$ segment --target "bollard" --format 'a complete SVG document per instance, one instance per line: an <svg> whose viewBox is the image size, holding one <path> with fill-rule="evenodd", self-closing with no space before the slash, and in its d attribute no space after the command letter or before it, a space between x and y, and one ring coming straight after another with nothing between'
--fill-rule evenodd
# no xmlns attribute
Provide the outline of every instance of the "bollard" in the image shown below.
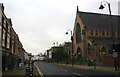
<svg viewBox="0 0 120 77"><path fill-rule="evenodd" d="M96 60L93 60L94 64L94 69L96 69Z"/></svg>
<svg viewBox="0 0 120 77"><path fill-rule="evenodd" d="M29 75L30 73L30 67L28 67L30 66L26 67L26 75Z"/></svg>

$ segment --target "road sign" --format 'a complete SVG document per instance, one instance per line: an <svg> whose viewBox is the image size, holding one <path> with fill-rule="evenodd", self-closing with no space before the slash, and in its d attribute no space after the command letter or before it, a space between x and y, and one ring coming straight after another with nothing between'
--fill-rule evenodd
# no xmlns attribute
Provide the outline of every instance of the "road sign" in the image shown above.
<svg viewBox="0 0 120 77"><path fill-rule="evenodd" d="M113 57L117 57L118 56L117 52L113 52Z"/></svg>
<svg viewBox="0 0 120 77"><path fill-rule="evenodd" d="M113 50L109 50L109 54L113 54Z"/></svg>

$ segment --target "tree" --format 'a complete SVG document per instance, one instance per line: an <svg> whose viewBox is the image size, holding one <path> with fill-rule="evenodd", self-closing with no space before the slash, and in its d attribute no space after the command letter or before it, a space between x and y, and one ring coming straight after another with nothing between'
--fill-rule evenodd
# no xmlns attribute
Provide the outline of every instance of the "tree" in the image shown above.
<svg viewBox="0 0 120 77"><path fill-rule="evenodd" d="M55 58L59 64L59 61L64 61L68 59L69 57L69 55L66 51L65 53L65 48L64 47L60 47L56 50L55 54Z"/></svg>

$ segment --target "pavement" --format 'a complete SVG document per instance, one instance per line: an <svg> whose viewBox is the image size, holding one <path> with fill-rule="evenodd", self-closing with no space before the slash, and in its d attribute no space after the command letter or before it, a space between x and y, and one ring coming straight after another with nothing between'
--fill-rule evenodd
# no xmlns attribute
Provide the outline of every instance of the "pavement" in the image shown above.
<svg viewBox="0 0 120 77"><path fill-rule="evenodd" d="M17 67L12 69L14 70L9 70L5 72L2 72L2 77L4 77L8 76L6 77L11 76L23 76L21 77L26 76L26 66L28 65L24 66L23 68ZM35 66L33 66L33 74L34 76L38 76L39 74ZM27 77L29 77L28 75Z"/></svg>
<svg viewBox="0 0 120 77"><path fill-rule="evenodd" d="M65 65L67 64L59 64L55 63L51 63L49 64L54 64L64 66L77 68L82 69L94 71L100 72L113 74L118 75L120 75L120 69L119 71L115 71L114 67L106 67L100 66L96 66L96 69L94 69L94 66L80 65L75 65L73 66L70 64Z"/></svg>

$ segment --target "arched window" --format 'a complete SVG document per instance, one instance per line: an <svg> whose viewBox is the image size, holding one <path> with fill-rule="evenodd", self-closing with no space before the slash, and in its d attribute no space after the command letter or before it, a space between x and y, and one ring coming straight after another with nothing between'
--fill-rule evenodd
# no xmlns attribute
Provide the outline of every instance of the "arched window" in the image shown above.
<svg viewBox="0 0 120 77"><path fill-rule="evenodd" d="M106 53L106 48L103 46L101 49L101 53L104 54L102 53Z"/></svg>
<svg viewBox="0 0 120 77"><path fill-rule="evenodd" d="M90 43L88 43L88 55L90 55Z"/></svg>
<svg viewBox="0 0 120 77"><path fill-rule="evenodd" d="M77 54L78 58L81 58L82 56L82 52L79 46L77 49Z"/></svg>
<svg viewBox="0 0 120 77"><path fill-rule="evenodd" d="M91 29L91 35L93 35L93 31Z"/></svg>
<svg viewBox="0 0 120 77"><path fill-rule="evenodd" d="M79 23L77 23L76 30L76 44L80 43L81 41L81 28Z"/></svg>

